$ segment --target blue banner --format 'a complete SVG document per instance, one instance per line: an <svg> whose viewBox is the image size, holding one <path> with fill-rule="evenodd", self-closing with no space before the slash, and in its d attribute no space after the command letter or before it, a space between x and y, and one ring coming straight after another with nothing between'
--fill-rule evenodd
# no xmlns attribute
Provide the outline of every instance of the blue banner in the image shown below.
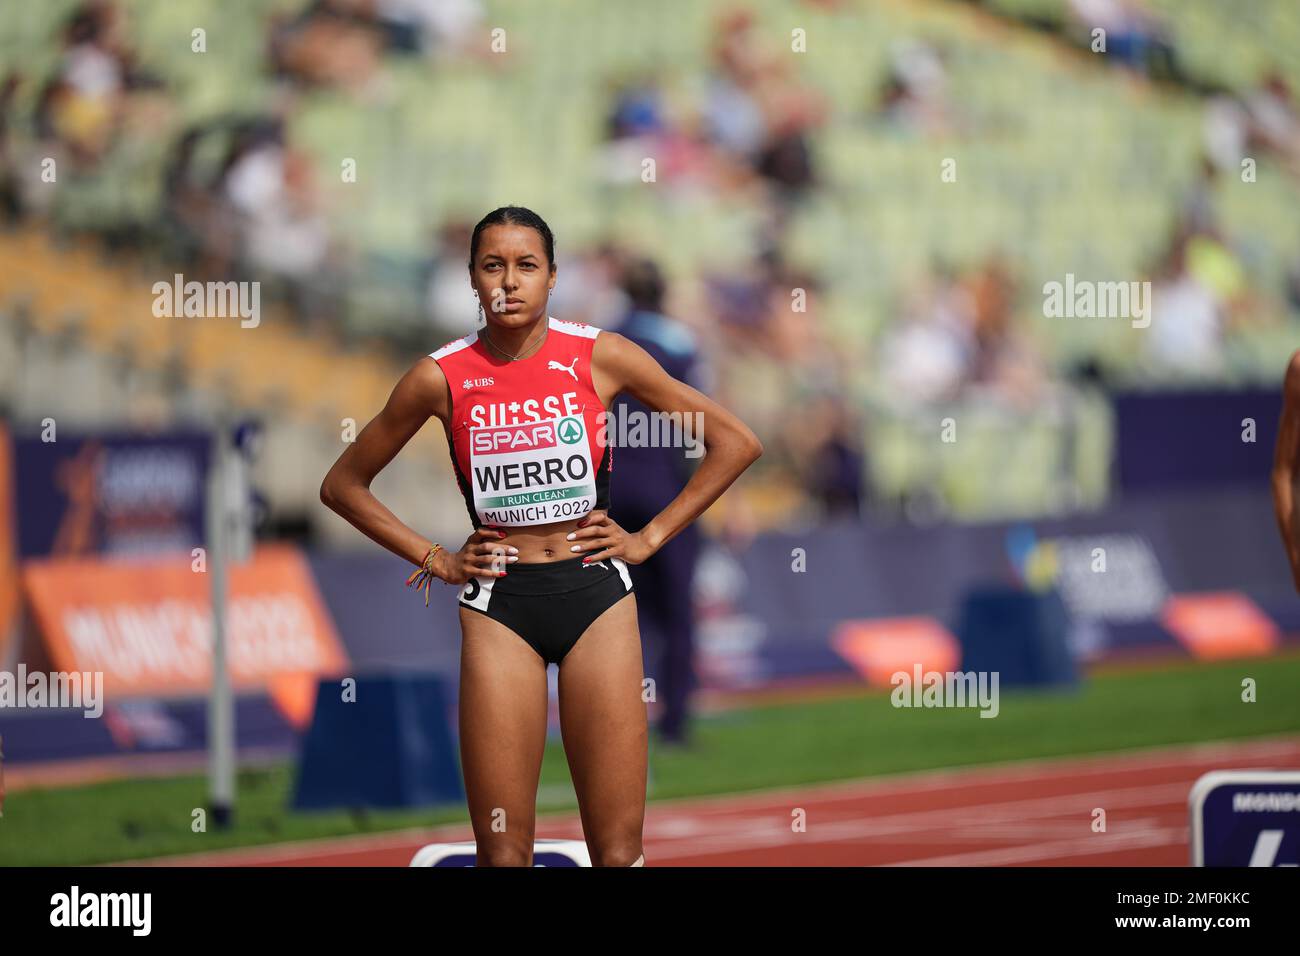
<svg viewBox="0 0 1300 956"><path fill-rule="evenodd" d="M101 554L132 555L189 550L204 543L205 484L210 450L209 436L200 432L176 432L152 436L118 435L70 436L62 433L13 439L18 550L19 558Z"/></svg>

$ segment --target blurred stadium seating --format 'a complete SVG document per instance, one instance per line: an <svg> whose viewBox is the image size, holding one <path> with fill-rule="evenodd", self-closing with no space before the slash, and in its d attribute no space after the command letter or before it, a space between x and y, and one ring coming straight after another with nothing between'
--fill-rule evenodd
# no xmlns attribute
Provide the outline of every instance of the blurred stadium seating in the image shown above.
<svg viewBox="0 0 1300 956"><path fill-rule="evenodd" d="M698 103L719 7L689 1L615 9L593 0L574 0L560 19L543 5L486 4L485 24L509 10L509 65L489 68L453 57L386 57L381 78L358 89L287 83L267 63L273 23L303 13L300 0L253 0L227 18L202 0L124 4L124 34L146 83L110 145L92 164L64 164L55 190L26 186L28 223L5 239L6 271L4 309L41 329L61 329L129 368L168 370L189 388L316 427L313 440L376 412L385 388L412 357L450 338L460 326L427 312L424 283L438 224L515 201L543 211L557 231L562 291L567 257L607 240L654 255L681 289L749 263L760 250L755 204L727 191L690 193L688 200L600 175L611 82L649 70L678 114ZM865 499L886 512L918 494L959 518L1042 514L1106 500L1111 422L1085 370L1101 368L1108 383L1152 385L1178 376L1144 360L1139 336L1116 335L1104 324L1044 318L1038 286L1067 272L1100 280L1151 276L1198 174L1206 98L1201 88L1146 84L1068 46L1069 5L1061 0L990 0L984 3L877 3L844 7L765 1L747 5L780 45L790 22L806 29L816 53L799 59L799 79L827 98L829 116L810 134L820 184L793 207L781 238L781 257L823 283L816 321L848 371L842 387L867 454ZM238 117L283 116L286 140L309 156L341 279L327 325L268 319L257 350L217 327L165 325L130 307L133 269L170 276L176 248L167 227L167 170L181 135ZM958 455L935 456L933 408L909 403L882 371L882 346L911 287L937 267L956 274L974 269L994 254L1010 262L1015 291L1011 320L1041 355L1050 397L1011 408L962 393L944 405L981 436ZM1227 331L1217 382L1270 382L1297 324L1285 284L1300 260L1296 180L1262 157L1258 179L1247 188L1220 183L1213 194L1220 224L1253 292L1249 315ZM1166 23L1183 72L1204 87L1245 92L1274 66L1294 77L1300 14L1288 0L1254 0L1229 11L1212 0L1149 4ZM7 111L9 173L42 155L31 132L44 78L59 66L58 34L79 3L56 0L0 12L0 54L21 81ZM873 115L872 100L903 39L923 42L941 55L953 125L929 135L890 127ZM787 524L809 514L799 474L781 473L778 455L756 472L754 513L761 525ZM208 176L222 159L223 140L203 137L193 167ZM275 508L301 508L311 489L306 481L274 490ZM724 393L744 416L752 385L740 375ZM716 319L697 296L687 322L706 330ZM713 339L721 380L728 383L732 361L726 343ZM398 505L428 507L423 481ZM958 156L957 182L942 181L940 163ZM357 182L344 182L338 170L345 159L356 160ZM207 53L190 50L195 27L207 30ZM22 409L21 376L7 390L11 406ZM439 503L455 502L447 477L440 474ZM52 247L34 232L61 236Z"/></svg>

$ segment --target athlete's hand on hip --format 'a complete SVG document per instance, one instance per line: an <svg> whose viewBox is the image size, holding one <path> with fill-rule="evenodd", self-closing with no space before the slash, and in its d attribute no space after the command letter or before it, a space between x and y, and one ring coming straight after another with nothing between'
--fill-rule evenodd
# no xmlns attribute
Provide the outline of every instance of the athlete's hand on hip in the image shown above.
<svg viewBox="0 0 1300 956"><path fill-rule="evenodd" d="M605 511L595 509L581 521L576 529L567 537L583 554L585 564L613 557L619 557L629 564L640 564L652 555L653 551L638 532L634 533L627 532L611 519Z"/></svg>
<svg viewBox="0 0 1300 956"><path fill-rule="evenodd" d="M440 552L447 555L442 567L445 573L440 577L449 584L464 584L473 576L505 576L509 564L517 560L518 549L500 543L505 533L495 528L481 528L470 534L460 552Z"/></svg>

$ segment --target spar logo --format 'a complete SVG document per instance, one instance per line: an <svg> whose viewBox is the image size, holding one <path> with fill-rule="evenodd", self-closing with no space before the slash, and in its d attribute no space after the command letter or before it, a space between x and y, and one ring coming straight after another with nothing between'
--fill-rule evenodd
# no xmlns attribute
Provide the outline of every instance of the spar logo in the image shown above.
<svg viewBox="0 0 1300 956"><path fill-rule="evenodd" d="M581 440L583 436L583 428L580 420L573 417L569 417L561 420L558 430L559 439L566 444L575 444Z"/></svg>
<svg viewBox="0 0 1300 956"><path fill-rule="evenodd" d="M471 438L473 451L476 455L512 453L556 448L559 444L572 445L581 441L585 435L581 418L567 417L556 422L552 421L510 426L473 429Z"/></svg>
<svg viewBox="0 0 1300 956"><path fill-rule="evenodd" d="M556 427L552 421L522 425L473 429L471 438L473 451L476 455L491 454L504 454L514 452L553 448L557 446Z"/></svg>

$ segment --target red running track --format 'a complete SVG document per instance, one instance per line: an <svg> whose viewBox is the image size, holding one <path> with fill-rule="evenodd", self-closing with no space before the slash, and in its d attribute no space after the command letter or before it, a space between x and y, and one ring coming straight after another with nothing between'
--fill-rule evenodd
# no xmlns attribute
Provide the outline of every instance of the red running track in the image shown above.
<svg viewBox="0 0 1300 956"><path fill-rule="evenodd" d="M977 768L936 771L730 795L650 803L647 809L644 844L647 866L863 866L890 865L967 866L1185 866L1189 862L1187 797L1192 783L1206 771L1228 769L1300 769L1300 737L1281 737L1003 764ZM428 843L473 840L472 830L463 825L163 858L139 862L156 865L273 866L407 866L417 849ZM577 813L538 818L537 838L583 839ZM1093 832L1094 810L1105 810L1105 832ZM800 832L793 825L800 810L807 825Z"/></svg>

